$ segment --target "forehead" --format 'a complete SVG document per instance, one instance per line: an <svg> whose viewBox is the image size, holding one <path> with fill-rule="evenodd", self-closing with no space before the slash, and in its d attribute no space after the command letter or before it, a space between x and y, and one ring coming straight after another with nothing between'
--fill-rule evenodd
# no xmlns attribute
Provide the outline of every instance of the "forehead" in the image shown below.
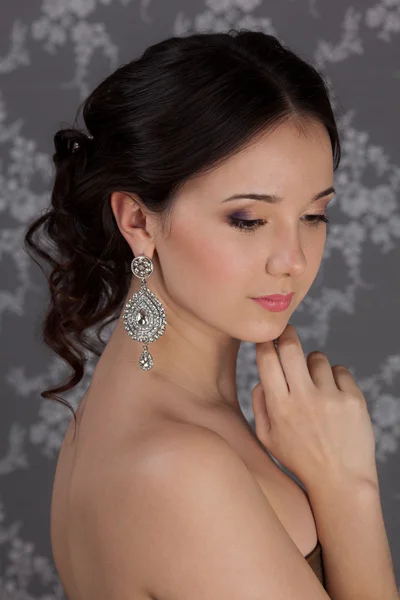
<svg viewBox="0 0 400 600"><path fill-rule="evenodd" d="M331 185L333 178L333 163L332 148L328 132L324 126L317 121L309 121L299 126L292 121L287 121L261 134L244 148L214 169L187 182L184 187L186 197L194 195L201 202L222 199L234 193L247 192L276 194L285 197L294 193L303 195L306 199Z"/></svg>

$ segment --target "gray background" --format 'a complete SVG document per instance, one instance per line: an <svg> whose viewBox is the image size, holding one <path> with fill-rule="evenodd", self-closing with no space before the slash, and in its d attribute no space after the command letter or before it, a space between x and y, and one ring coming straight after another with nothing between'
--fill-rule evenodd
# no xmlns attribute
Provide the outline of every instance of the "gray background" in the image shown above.
<svg viewBox="0 0 400 600"><path fill-rule="evenodd" d="M343 143L343 159L334 179L337 195L328 210L330 222L323 261L316 282L290 321L296 326L306 353L318 349L328 354L331 365L341 363L349 367L367 400L376 436L378 470L383 511L398 583L400 579L400 514L399 443L400 434L399 267L399 235L400 139L398 123L400 92L400 0L367 0L324 2L320 0L168 0L1 0L0 9L0 251L1 280L0 301L1 368L0 445L0 600L64 598L51 557L49 538L49 513L52 484L58 451L71 414L66 407L40 397L40 391L64 378L68 370L40 341L41 315L48 297L45 278L21 248L22 235L28 223L48 204L52 175L52 136L58 128L71 123L78 105L95 84L121 64L137 56L147 46L171 35L242 27L257 28L274 35L325 73L332 88ZM239 352L238 369L239 396L245 416L253 427L250 390L258 380L253 344L243 343ZM76 407L86 388L94 365L92 360L82 383L64 397Z"/></svg>

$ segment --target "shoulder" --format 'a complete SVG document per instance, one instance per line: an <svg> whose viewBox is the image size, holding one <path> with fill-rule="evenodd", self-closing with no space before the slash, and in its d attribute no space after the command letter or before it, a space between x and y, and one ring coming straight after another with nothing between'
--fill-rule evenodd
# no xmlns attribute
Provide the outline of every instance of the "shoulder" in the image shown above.
<svg viewBox="0 0 400 600"><path fill-rule="evenodd" d="M185 427L169 429L147 445L133 469L127 469L113 493L116 503L108 522L108 532L114 544L108 544L110 555L106 563L118 565L118 573L123 575L126 582L135 574L136 581L140 579L142 587L156 597L192 598L198 600L229 597L233 600L241 600L246 597L262 598L273 597L279 600L293 596L303 588L307 597L317 600L328 596L318 594L319 581L315 584L313 574L279 520L255 479L230 444L215 432L201 426L184 425ZM116 579L111 571L107 579Z"/></svg>
<svg viewBox="0 0 400 600"><path fill-rule="evenodd" d="M212 472L222 465L234 467L233 465L245 467L244 463L227 441L214 431L200 425L190 424L174 425L166 429L160 437L150 440L144 447L138 462L138 468L145 478L155 477L161 481L165 476L177 478L182 468L187 476L192 475L195 482L202 473L208 474L210 465L214 465Z"/></svg>
<svg viewBox="0 0 400 600"><path fill-rule="evenodd" d="M109 483L105 496L119 495L123 490L127 493L137 493L138 498L141 494L157 490L157 498L163 492L170 491L173 485L178 490L183 484L188 491L189 484L196 487L216 476L218 480L221 471L233 473L238 470L258 487L256 481L242 460L226 440L217 433L203 426L190 423L169 423L153 430L151 434L147 433L130 447L130 444L125 444L125 450L118 453L118 458L110 460L106 469L102 469L102 480L106 479Z"/></svg>

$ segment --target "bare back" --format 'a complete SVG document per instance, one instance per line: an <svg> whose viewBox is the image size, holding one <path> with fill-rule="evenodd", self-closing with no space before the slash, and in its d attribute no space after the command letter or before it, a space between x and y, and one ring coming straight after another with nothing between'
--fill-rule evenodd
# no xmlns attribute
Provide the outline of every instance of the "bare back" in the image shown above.
<svg viewBox="0 0 400 600"><path fill-rule="evenodd" d="M97 390L96 396L90 389L77 410L78 428L75 441L73 437L74 420L71 420L60 451L54 481L51 511L51 540L55 565L68 600L110 600L106 582L102 580L102 564L108 560L108 546L114 542L102 534L106 523L110 524L118 508L118 478L126 476L139 479L134 466L145 459L147 453L161 443L174 442L180 434L198 426L213 430L226 440L244 462L266 496L287 532L304 557L315 547L317 540L315 524L307 496L301 488L277 466L259 444L249 425L238 415L193 414L184 416L166 412L142 411L139 416L132 407L132 400L124 398L101 398ZM147 600L153 598L146 590L152 582L147 582L133 559L131 567L138 585L130 591L130 598ZM143 544L140 536L130 540L129 555L140 557ZM141 518L140 509L132 512L139 525ZM140 403L136 397L134 406L139 407Z"/></svg>

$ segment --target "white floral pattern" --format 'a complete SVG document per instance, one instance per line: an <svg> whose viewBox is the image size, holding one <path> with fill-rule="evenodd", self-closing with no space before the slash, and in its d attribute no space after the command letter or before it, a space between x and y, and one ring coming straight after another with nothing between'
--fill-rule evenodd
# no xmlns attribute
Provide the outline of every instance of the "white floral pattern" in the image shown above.
<svg viewBox="0 0 400 600"><path fill-rule="evenodd" d="M383 1L368 8L365 15L365 21L368 27L378 30L378 37L386 42L390 42L392 39L392 35L398 34L400 31L400 0L383 0Z"/></svg>
<svg viewBox="0 0 400 600"><path fill-rule="evenodd" d="M332 364L347 364L367 399L376 439L376 454L383 495L394 502L400 501L398 470L400 430L400 352L398 348L397 308L399 248L400 230L400 166L393 135L377 137L361 115L366 99L359 91L358 66L370 66L370 92L376 101L376 111L371 120L394 127L397 122L398 89L390 86L398 68L400 20L400 0L324 3L313 0L303 4L302 17L292 27L286 16L301 4L298 0L271 3L260 0L199 0L175 2L176 13L171 15L168 5L147 0L30 0L30 22L11 2L0 5L0 17L9 27L0 58L0 218L0 256L3 284L0 293L0 332L7 345L2 382L2 454L0 458L0 600L56 600L65 598L50 556L42 556L39 536L48 536L48 520L39 523L29 504L15 512L21 492L50 507L50 496L31 486L30 471L40 457L43 471L34 475L44 480L46 471L50 476L71 414L65 406L39 398L39 392L67 376L65 365L56 357L48 358L36 337L44 283L20 244L26 224L48 204L52 170L50 137L57 124L41 139L35 123L47 124L34 92L41 86L48 88L48 110L60 101L60 121L63 96L69 93L69 104L77 105L91 89L90 73L100 57L104 76L147 45L145 28L171 22L171 29L165 28L164 37L206 31L227 31L230 27L256 29L275 35L284 43L292 47L291 40L282 38L284 25L287 38L301 35L316 67L323 71L330 86L342 137L342 162L335 176L336 199L330 203L328 233L322 266L312 289L293 316L306 353L316 349L326 352ZM242 343L238 359L238 392L244 415L253 426L250 391L258 381L254 344ZM140 22L144 30L141 39L132 38L128 56L122 56L123 45L118 33L126 23ZM89 356L84 380L65 397L76 408L89 383L96 359ZM400 577L400 545L392 549L396 573ZM392 50L390 69L380 56L389 45ZM400 539L397 522L393 514L391 538ZM384 68L385 76L374 89L374 76ZM336 91L349 74L353 86ZM396 102L386 104L385 97L397 92ZM41 65L49 67L49 75L42 75ZM388 474L397 473L395 482Z"/></svg>

